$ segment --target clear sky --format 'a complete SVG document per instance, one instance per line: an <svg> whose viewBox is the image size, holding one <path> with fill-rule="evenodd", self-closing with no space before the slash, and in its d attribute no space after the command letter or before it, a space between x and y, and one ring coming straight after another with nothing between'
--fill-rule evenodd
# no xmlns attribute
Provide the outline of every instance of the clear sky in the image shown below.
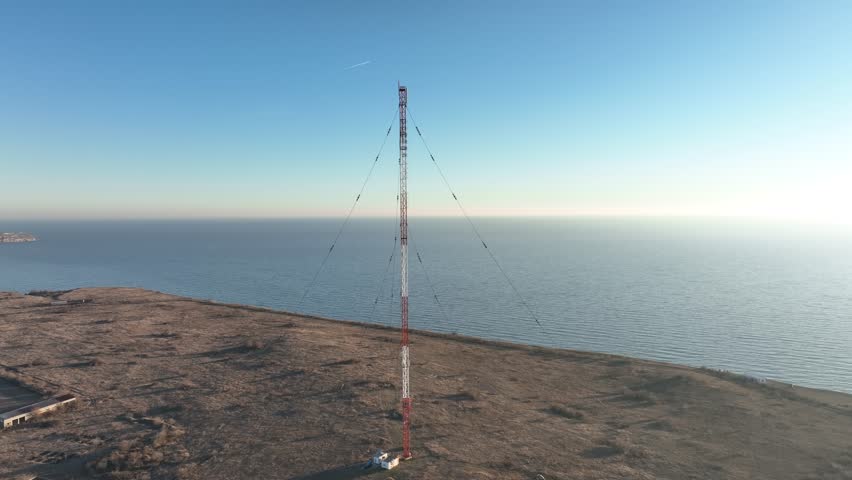
<svg viewBox="0 0 852 480"><path fill-rule="evenodd" d="M601 214L766 216L852 222L852 1L723 1L387 2L165 1L125 2L0 1L0 218L274 217L343 215L357 192L396 110L396 80L410 87L410 109L457 192L473 215L548 215ZM456 214L454 207L416 136L410 137L412 215ZM397 167L396 126L356 214L394 215Z"/></svg>

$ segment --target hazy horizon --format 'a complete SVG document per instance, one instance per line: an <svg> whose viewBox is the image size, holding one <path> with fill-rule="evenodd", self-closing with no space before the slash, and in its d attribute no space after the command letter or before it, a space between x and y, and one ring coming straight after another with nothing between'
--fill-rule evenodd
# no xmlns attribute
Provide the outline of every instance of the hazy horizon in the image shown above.
<svg viewBox="0 0 852 480"><path fill-rule="evenodd" d="M731 216L641 215L614 215L515 216L507 215L473 216L469 217L478 227L516 224L520 226L549 225L583 225L593 228L608 226L633 229L637 231L648 229L673 232L694 230L722 234L742 233L748 231L771 238L781 236L834 238L839 241L848 241L852 236L852 224L802 219ZM336 230L345 219L344 215L323 216L253 217L208 217L64 218L0 218L0 233L28 232L43 240L49 239L54 227L64 225L97 231L102 227L123 225L130 229L135 225L150 225L155 229L167 229L172 225L184 225L201 229L217 225L271 226L276 225L311 225L324 231L323 225L333 225ZM440 221L450 221L467 225L466 217L459 215L415 215L409 217L410 223L417 232L430 228L431 222ZM398 225L398 217L353 215L348 223L348 231L356 225L368 225L372 222L379 222L375 228L384 229L388 226Z"/></svg>
<svg viewBox="0 0 852 480"><path fill-rule="evenodd" d="M254 1L228 7L202 2L123 4L96 0L85 4L7 5L0 21L0 46L5 74L0 76L0 156L5 184L0 191L0 218L47 218L322 217L346 214L391 125L390 135L355 215L394 216L397 179L396 81L409 86L409 180L411 216L458 214L413 126L418 125L469 214L477 216L649 215L749 217L852 225L852 54L852 5L840 2L610 3L557 2L420 5L271 5Z"/></svg>

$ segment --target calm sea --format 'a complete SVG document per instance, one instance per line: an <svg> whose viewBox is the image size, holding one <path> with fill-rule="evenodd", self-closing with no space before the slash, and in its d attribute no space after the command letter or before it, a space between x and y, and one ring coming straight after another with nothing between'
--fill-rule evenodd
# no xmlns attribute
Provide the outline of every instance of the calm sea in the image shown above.
<svg viewBox="0 0 852 480"><path fill-rule="evenodd" d="M520 342L628 355L683 364L714 367L821 388L852 392L852 234L848 230L715 220L535 219L478 219L478 225L490 247L541 320L540 328L529 316L463 219L415 219L411 226L411 324L415 328ZM0 245L0 290L67 289L85 286L136 286L182 295L306 312L331 317L388 324L398 324L398 256L388 268L397 226L394 219L358 219L351 222L303 303L299 301L340 226L339 220L66 222L1 222L0 231L29 231L41 238L37 243Z"/></svg>

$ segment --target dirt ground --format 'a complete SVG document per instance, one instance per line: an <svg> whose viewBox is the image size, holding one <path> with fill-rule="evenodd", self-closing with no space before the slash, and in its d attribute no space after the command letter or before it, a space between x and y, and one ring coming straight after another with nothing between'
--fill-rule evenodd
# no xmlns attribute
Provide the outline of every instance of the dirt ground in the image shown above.
<svg viewBox="0 0 852 480"><path fill-rule="evenodd" d="M82 397L77 407L0 433L0 478L231 479L340 479L364 476L383 479L607 479L852 479L852 396L785 385L752 383L735 375L607 355L497 343L456 336L416 332L412 335L413 459L390 472L359 468L376 449L400 447L398 333L392 329L307 317L244 306L217 304L137 289L100 287L42 296L0 293L0 377L44 393L72 392ZM92 300L82 304L50 305L54 300Z"/></svg>

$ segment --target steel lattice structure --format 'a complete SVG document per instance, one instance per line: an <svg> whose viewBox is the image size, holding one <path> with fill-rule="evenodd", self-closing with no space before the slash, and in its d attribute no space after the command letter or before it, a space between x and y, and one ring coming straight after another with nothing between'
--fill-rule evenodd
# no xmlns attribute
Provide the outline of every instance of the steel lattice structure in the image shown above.
<svg viewBox="0 0 852 480"><path fill-rule="evenodd" d="M410 420L412 401L410 395L409 374L410 362L408 326L408 229L407 212L407 134L406 123L407 101L407 88L399 85L399 147L400 183L399 191L400 229L401 284L400 288L401 302L401 330L402 398L403 436L403 459L411 458L410 445Z"/></svg>

